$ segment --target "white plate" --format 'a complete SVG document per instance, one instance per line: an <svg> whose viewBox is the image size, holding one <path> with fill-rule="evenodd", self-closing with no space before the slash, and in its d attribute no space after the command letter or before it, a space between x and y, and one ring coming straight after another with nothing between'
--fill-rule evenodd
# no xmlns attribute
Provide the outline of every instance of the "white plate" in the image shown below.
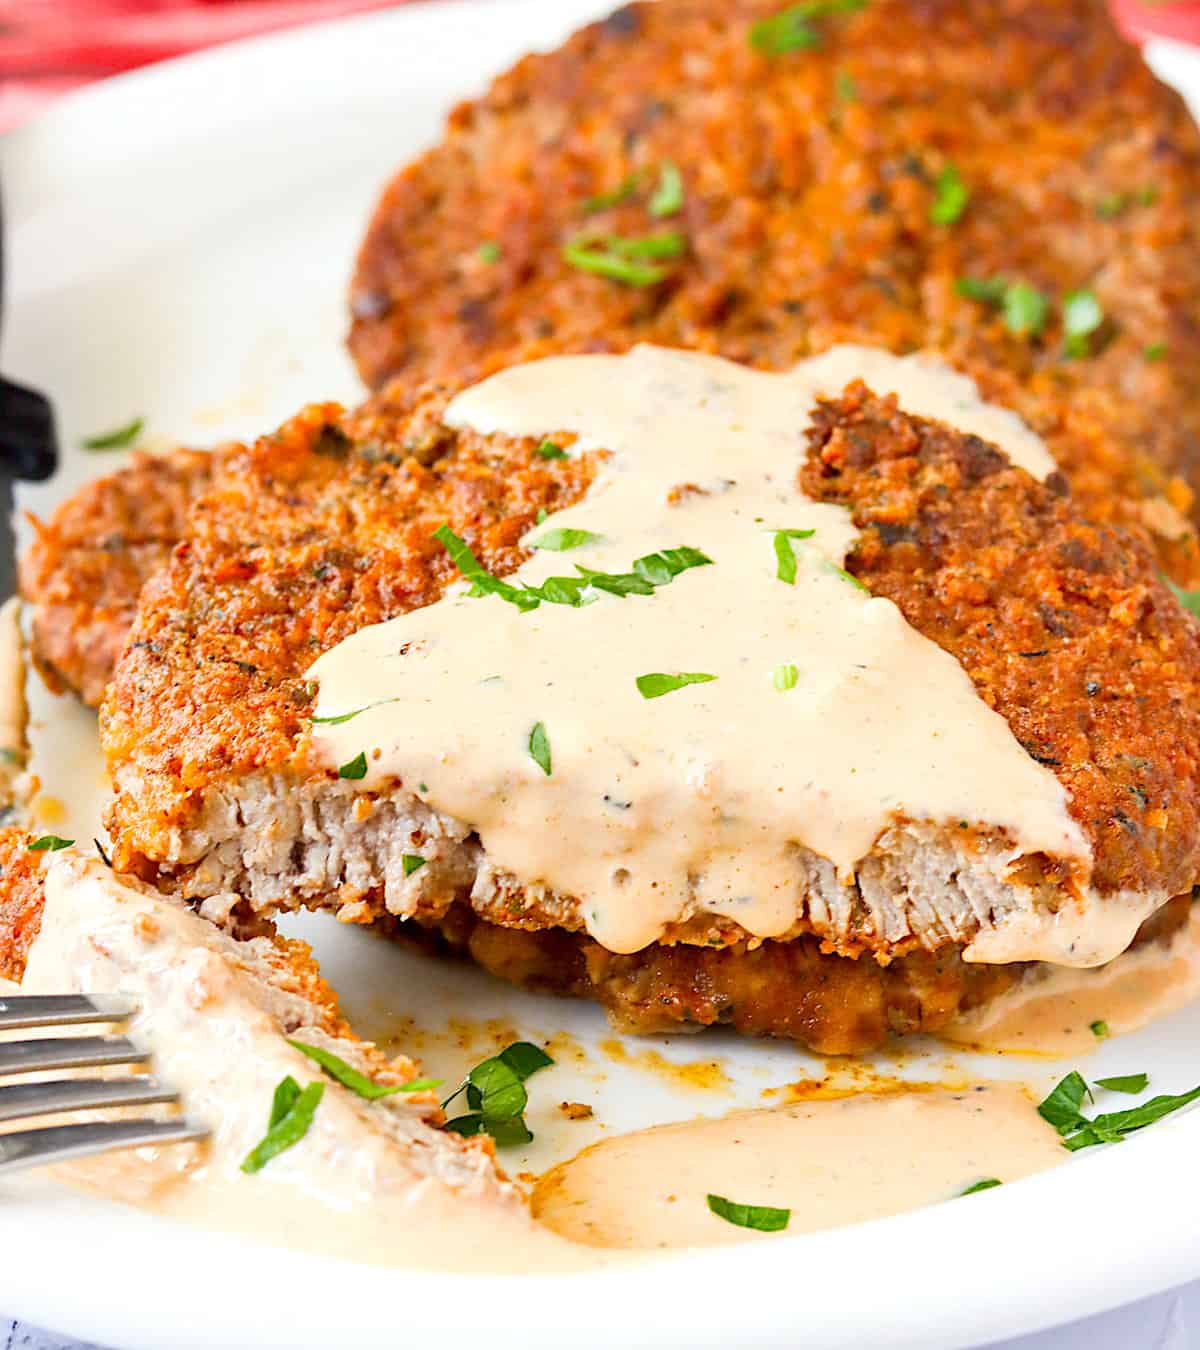
<svg viewBox="0 0 1200 1350"><path fill-rule="evenodd" d="M347 272L375 192L398 163L434 138L447 107L529 48L551 46L601 7L591 0L421 5L237 45L124 77L70 99L1 146L11 250L3 368L53 396L65 445L141 414L158 441L204 443L266 430L309 399L356 399L361 392L341 345ZM670 1258L604 1275L498 1278L421 1275L303 1257L193 1230L33 1181L0 1187L0 1308L44 1325L120 1347L380 1347L429 1340L446 1347L535 1347L686 1346L953 1347L1000 1338L1113 1306L1200 1275L1200 1113L1167 1121L1124 1145L1083 1154L1063 1168L974 1198L852 1228ZM626 1044L625 1063L596 1008L520 995L475 972L411 958L363 934L313 919L304 926L360 1030L410 1046L446 1079L514 1032L541 1040L561 1032L556 1065L532 1084L534 1146L507 1164L537 1170L611 1131L762 1102L764 1091L825 1070L791 1046L742 1043L725 1033ZM34 687L35 746L46 790L67 801L57 832L89 837L101 785L91 715ZM1200 1005L1138 1035L1103 1046L1092 1072L1150 1071L1159 1090L1182 1090L1200 1079ZM1047 1062L973 1059L932 1046L875 1061L878 1072L926 1079L961 1072L1052 1081L1064 1067ZM43 512L86 476L113 468L115 458L72 452L54 483L23 493L23 504ZM1155 61L1176 83L1200 92L1197 58L1180 48L1159 47ZM567 1123L555 1105L566 1097L594 1104L594 1120ZM720 1069L673 1076L668 1067L715 1060Z"/></svg>

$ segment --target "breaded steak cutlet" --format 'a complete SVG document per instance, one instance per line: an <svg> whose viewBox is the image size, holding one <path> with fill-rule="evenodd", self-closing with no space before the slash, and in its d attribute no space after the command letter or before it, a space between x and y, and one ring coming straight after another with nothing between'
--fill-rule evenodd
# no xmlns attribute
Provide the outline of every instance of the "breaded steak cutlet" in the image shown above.
<svg viewBox="0 0 1200 1350"><path fill-rule="evenodd" d="M623 8L550 54L526 57L482 98L454 110L442 143L399 173L383 194L363 243L352 291L351 349L368 384L433 379L458 387L502 366L551 353L624 349L641 340L697 349L776 370L842 340L935 352L975 378L987 396L1016 410L1045 438L1089 517L1146 528L1167 571L1183 585L1200 580L1192 520L1200 475L1200 190L1200 140L1183 104L1117 35L1100 0L881 0L836 6L790 28L770 0L667 0ZM23 588L39 609L33 648L47 677L96 703L124 638L138 589L173 537L113 531L109 516L139 518L157 492L204 479L134 466L60 510L46 528ZM579 267L563 251L583 235L586 266L648 236L674 256L614 259L625 281Z"/></svg>
<svg viewBox="0 0 1200 1350"><path fill-rule="evenodd" d="M1044 438L1090 517L1144 523L1168 541L1192 512L1200 471L1200 137L1183 103L1118 35L1101 0L866 0L789 10L778 0L666 0L625 6L548 54L525 57L481 98L456 107L441 144L399 172L382 194L362 246L352 289L351 350L367 383L376 389L393 377L469 382L504 366L557 352L620 351L639 341L708 351L776 370L841 341L933 352L974 377L987 398L1015 409ZM630 258L628 240L658 239L658 253Z"/></svg>
<svg viewBox="0 0 1200 1350"><path fill-rule="evenodd" d="M364 790L313 755L311 662L357 629L432 602L458 574L432 532L446 521L494 575L510 573L527 555L519 542L542 510L560 510L587 491L601 452L543 459L537 441L446 426L446 392L434 390L392 404L380 398L355 414L317 405L254 446L222 456L170 563L150 581L103 710L103 740L117 795L110 815L115 865L198 902L212 917L247 916L307 904L362 923L395 917L442 925L464 910L493 927L581 934L579 898L520 883L492 866L471 827L431 808L409 784ZM799 482L810 498L848 507L861 536L846 565L865 587L892 600L912 627L956 658L983 700L1006 720L1018 742L1060 781L1094 859L1086 904L1104 906L1135 893L1159 907L1200 881L1196 794L1200 758L1200 630L1160 578L1151 549L1135 533L1082 520L1059 475L1040 483L978 438L914 417L857 384L817 409ZM738 1001L747 1030L797 1036L824 1048L862 1050L890 1028L930 1030L1013 974L966 969L959 952L1011 906L1051 910L1076 902L1065 862L1032 855L979 906L966 898L1004 842L981 831L890 831L849 880L814 871L786 940L757 946L735 922L698 916L634 958L587 957L589 977L560 982L620 1004L625 1023L659 1028L665 1016L729 1021L738 970L759 995ZM500 934L484 964L507 971L538 961ZM616 997L613 980L636 986L657 982L654 999ZM411 876L403 855L415 850L426 860ZM705 958L672 949L676 943L717 952Z"/></svg>
<svg viewBox="0 0 1200 1350"><path fill-rule="evenodd" d="M71 688L88 704L98 704L126 638L142 583L164 562L181 535L192 497L207 485L210 455L201 451L179 450L159 456L135 452L128 465L116 473L85 486L60 506L47 523L36 522L35 540L21 567L20 583L23 595L34 602L31 650L43 678L55 693Z"/></svg>

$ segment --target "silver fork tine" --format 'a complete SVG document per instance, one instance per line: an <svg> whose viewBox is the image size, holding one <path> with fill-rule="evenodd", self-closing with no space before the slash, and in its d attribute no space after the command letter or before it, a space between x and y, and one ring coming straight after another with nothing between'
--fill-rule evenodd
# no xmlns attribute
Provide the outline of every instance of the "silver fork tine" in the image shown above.
<svg viewBox="0 0 1200 1350"><path fill-rule="evenodd" d="M91 996L75 995L57 996L21 995L7 997L0 994L0 1030L124 1021L137 1010L136 1004L130 1000L114 996Z"/></svg>
<svg viewBox="0 0 1200 1350"><path fill-rule="evenodd" d="M124 1037L64 1037L0 1043L0 1075L84 1067L95 1067L133 1063L148 1060L149 1054Z"/></svg>
<svg viewBox="0 0 1200 1350"><path fill-rule="evenodd" d="M0 1176L23 1168L67 1161L101 1152L144 1145L180 1142L203 1139L210 1133L203 1127L184 1121L123 1121L59 1126L0 1135Z"/></svg>
<svg viewBox="0 0 1200 1350"><path fill-rule="evenodd" d="M178 1101L179 1094L149 1077L140 1076L120 1079L78 1079L47 1082L19 1083L0 1087L0 1122L71 1111Z"/></svg>

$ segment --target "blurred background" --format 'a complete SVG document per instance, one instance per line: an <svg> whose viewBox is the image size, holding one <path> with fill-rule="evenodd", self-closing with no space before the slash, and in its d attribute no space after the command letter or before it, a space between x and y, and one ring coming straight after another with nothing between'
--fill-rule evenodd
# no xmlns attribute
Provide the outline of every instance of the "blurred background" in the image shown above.
<svg viewBox="0 0 1200 1350"><path fill-rule="evenodd" d="M88 82L212 45L304 23L393 6L397 0L0 0L0 132L34 116L52 100ZM1196 0L1112 0L1113 9L1126 32L1137 40L1155 33L1200 43L1200 2Z"/></svg>

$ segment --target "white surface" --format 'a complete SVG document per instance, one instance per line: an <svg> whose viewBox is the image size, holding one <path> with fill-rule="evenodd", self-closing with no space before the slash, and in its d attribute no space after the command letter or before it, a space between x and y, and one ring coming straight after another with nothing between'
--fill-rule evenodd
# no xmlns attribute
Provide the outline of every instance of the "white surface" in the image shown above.
<svg viewBox="0 0 1200 1350"><path fill-rule="evenodd" d="M599 6L592 0L517 0L513 3L412 8L228 48L126 77L68 100L38 124L9 136L0 150L11 246L4 369L54 397L65 444L141 415L162 444L261 432L310 398L356 398L359 391L341 347L347 272L374 193L395 165L435 136L444 109L529 47L550 45ZM0 1188L0 1307L31 1321L126 1350L178 1347L370 1347L431 1339L452 1349L485 1335L490 1346L687 1346L951 1347L998 1339L1138 1299L1200 1275L1197 1172L1200 1114L1171 1119L1121 1146L1087 1151L1054 1173L891 1220L725 1251L686 1254L616 1273L524 1281L409 1274L313 1260L213 1236L56 1189L38 1178ZM563 1030L574 1039L553 1045L558 1064L531 1083L533 1146L505 1164L537 1170L609 1131L761 1102L763 1090L826 1071L791 1046L744 1043L722 1033L655 1043L666 1062L720 1059L728 1084L689 1088L641 1064L614 1062L604 1019L594 1008L515 994L473 971L425 962L329 922L304 925L354 1020L366 1034L398 1037L447 1080L513 1033L544 1040ZM47 791L69 802L54 830L88 839L100 784L91 715L35 690L35 740ZM1181 1090L1200 1080L1200 1006L1135 1037L1107 1044L1086 1068L1090 1075L1149 1070L1156 1091ZM936 1047L876 1060L878 1072L930 1079L958 1072L1053 1081L1066 1067L1043 1061L973 1059ZM24 495L40 511L89 474L111 469L115 458L73 454L55 482ZM594 1121L567 1123L555 1106L568 1097L594 1104ZM1200 81L1187 54L1165 51L1173 76Z"/></svg>

